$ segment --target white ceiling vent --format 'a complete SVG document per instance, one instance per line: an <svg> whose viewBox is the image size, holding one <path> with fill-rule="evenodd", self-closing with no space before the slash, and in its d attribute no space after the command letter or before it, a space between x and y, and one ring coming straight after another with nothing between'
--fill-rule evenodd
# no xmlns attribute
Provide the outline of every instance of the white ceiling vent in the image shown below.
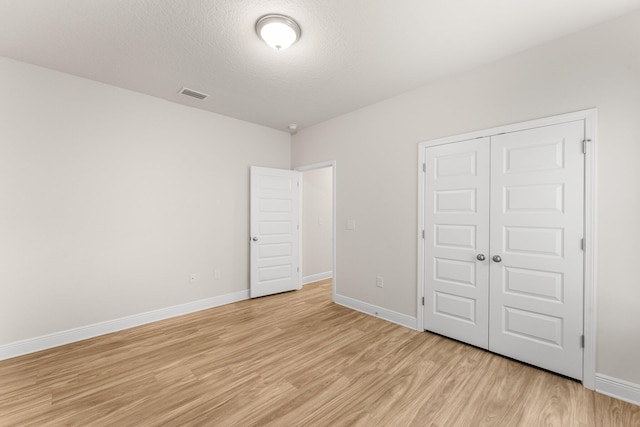
<svg viewBox="0 0 640 427"><path fill-rule="evenodd" d="M200 100L203 100L209 97L209 96L210 95L199 92L183 87L180 91L179 93L183 95L189 96Z"/></svg>

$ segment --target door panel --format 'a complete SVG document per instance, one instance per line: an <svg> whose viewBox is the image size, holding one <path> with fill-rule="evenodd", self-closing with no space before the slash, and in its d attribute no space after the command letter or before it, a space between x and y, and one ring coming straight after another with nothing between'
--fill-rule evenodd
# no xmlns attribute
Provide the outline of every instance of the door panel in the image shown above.
<svg viewBox="0 0 640 427"><path fill-rule="evenodd" d="M535 270L511 267L504 266L503 269L503 278L504 292L516 295L520 294L525 296L541 298L561 303L563 302L564 288L564 274L557 272L548 272L540 270Z"/></svg>
<svg viewBox="0 0 640 427"><path fill-rule="evenodd" d="M300 289L299 258L299 173L295 171L255 167L251 167L251 263L250 294L252 298L296 289Z"/></svg>
<svg viewBox="0 0 640 427"><path fill-rule="evenodd" d="M425 237L426 241L425 258L426 280L424 328L484 348L488 347L488 283L489 265L488 261L489 239L489 138L483 138L465 142L426 148ZM480 261L475 258L480 253L486 254L488 260Z"/></svg>
<svg viewBox="0 0 640 427"><path fill-rule="evenodd" d="M501 256L501 262L490 261L490 315L489 350L578 379L582 378L582 359L581 337L583 329L583 253L581 249L581 240L583 236L584 159L582 153L582 142L584 138L583 121L578 121L499 135L491 138L491 256Z"/></svg>

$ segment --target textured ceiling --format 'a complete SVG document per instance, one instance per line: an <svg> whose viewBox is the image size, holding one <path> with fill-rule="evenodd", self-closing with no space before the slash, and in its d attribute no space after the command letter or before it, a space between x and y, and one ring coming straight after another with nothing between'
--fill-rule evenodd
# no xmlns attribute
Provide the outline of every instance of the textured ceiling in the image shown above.
<svg viewBox="0 0 640 427"><path fill-rule="evenodd" d="M439 78L484 64L640 8L639 0L223 0L0 0L0 55L282 130L290 123L297 123L299 128L311 125L423 85ZM278 52L270 48L255 36L254 27L257 18L268 13L281 13L293 16L303 29L300 41L288 50ZM177 94L183 86L212 95L206 101L199 101Z"/></svg>

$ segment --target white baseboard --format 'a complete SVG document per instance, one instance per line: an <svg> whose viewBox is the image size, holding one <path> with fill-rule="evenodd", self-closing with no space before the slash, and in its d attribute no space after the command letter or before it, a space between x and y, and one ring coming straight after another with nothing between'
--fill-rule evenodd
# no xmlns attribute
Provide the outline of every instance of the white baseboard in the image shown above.
<svg viewBox="0 0 640 427"><path fill-rule="evenodd" d="M333 273L332 271L328 271L326 272L320 273L307 276L303 277L302 280L302 284L304 285L318 281L328 279L333 277Z"/></svg>
<svg viewBox="0 0 640 427"><path fill-rule="evenodd" d="M248 299L250 290L245 290L160 309L103 322L72 329L8 344L0 345L0 360L7 359L94 337L123 330L161 320L227 304Z"/></svg>
<svg viewBox="0 0 640 427"><path fill-rule="evenodd" d="M629 382L601 374L596 374L595 384L595 390L600 393L640 406L640 385Z"/></svg>
<svg viewBox="0 0 640 427"><path fill-rule="evenodd" d="M411 329L416 330L417 322L416 317L409 316L390 310L370 304L352 298L337 294L334 294L334 302L344 306L382 319Z"/></svg>

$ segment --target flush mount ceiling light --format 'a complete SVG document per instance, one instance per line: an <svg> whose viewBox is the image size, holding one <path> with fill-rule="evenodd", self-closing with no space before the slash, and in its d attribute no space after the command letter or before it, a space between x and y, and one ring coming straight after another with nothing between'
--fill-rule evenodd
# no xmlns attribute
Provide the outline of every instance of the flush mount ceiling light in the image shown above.
<svg viewBox="0 0 640 427"><path fill-rule="evenodd" d="M277 50L283 50L289 47L299 39L301 34L301 30L298 24L291 18L284 15L270 14L262 17L256 22L256 32L268 45Z"/></svg>

